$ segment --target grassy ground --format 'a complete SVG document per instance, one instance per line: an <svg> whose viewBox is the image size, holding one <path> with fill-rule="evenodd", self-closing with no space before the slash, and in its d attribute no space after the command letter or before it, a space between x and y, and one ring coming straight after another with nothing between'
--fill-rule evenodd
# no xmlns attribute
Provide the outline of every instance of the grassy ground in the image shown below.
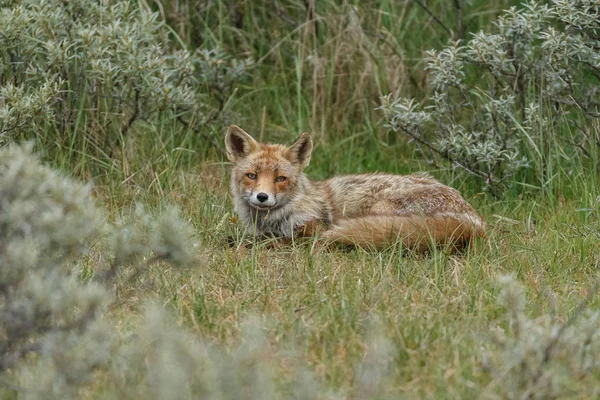
<svg viewBox="0 0 600 400"><path fill-rule="evenodd" d="M437 252L428 256L402 255L395 249L373 254L359 250L314 252L311 240L276 249L261 244L250 249L227 247L226 236L240 235L241 229L234 221L228 196L227 164L216 161L199 163L191 168L160 168L161 160L148 160L126 184L99 186L97 191L111 211L118 213L122 205L134 200L160 207L168 203L179 204L195 228L201 246L200 255L203 261L191 270L183 272L155 267L132 288L121 288L121 306L114 310L114 319L124 321L134 318L141 303L156 296L179 317L179 321L202 337L227 349L239 343L241 326L246 319L256 315L262 322L271 353L278 354L292 345L298 358L281 358L278 365L285 372L290 364L309 368L326 388L357 396L355 389L360 376L357 366L372 353L373 332L386 340L390 364L380 386L386 394L406 394L407 398L474 398L486 390L495 393L498 389L490 374L482 368L482 349L494 347L490 338L494 327L507 327L506 308L498 302L498 275L513 273L524 286L528 300L524 312L532 318L551 315L564 322L586 295L597 274L598 234L593 228L596 223L596 188L583 175L572 179L571 190L579 194L568 199L533 196L496 199L487 194L474 192L466 181L454 180L448 171L432 171L443 180L461 189L489 223L489 239L480 241L462 256ZM359 153L350 140L331 149L316 148L315 163L308 170L310 176L324 177L329 168L344 172L368 170L379 164L379 157L391 159L395 150L383 149L383 154ZM379 170L403 171L417 168L403 161L391 161ZM163 159L175 157L173 152L163 152ZM332 167L330 158L334 153L338 164ZM596 307L600 304L597 295L590 306Z"/></svg>
<svg viewBox="0 0 600 400"><path fill-rule="evenodd" d="M332 1L320 8L317 28L291 14L298 26L284 24L285 14L267 29L260 23L274 10L238 2L245 28L238 28L225 3L215 2L196 13L166 8L166 16L183 42L192 47L211 41L259 60L250 77L226 100L229 116L211 132L215 140L205 140L167 122L155 128L136 124L124 146L109 160L65 147L42 149L53 162L95 183L95 195L113 218L138 201L157 213L168 204L178 204L195 229L201 262L186 272L153 266L137 283L118 288L118 302L109 315L120 326L134 325L143 300L159 298L191 332L228 351L238 344L243 320L258 316L282 380L298 367L310 369L324 388L360 399L361 363L386 363L379 380L380 397L431 398L475 398L486 392L497 393L501 384L482 364L482 349L493 349L490 333L493 327L508 328L506 308L498 302L498 275L513 273L524 286L527 298L525 314L534 318L549 314L564 322L592 287L598 268L598 186L593 170L559 171L545 191L517 185L500 198L485 193L476 181L445 166L434 167L421 160L412 143L387 131L377 110L378 96L391 92L420 97L427 96L421 50L446 44L449 34L413 2L381 2L362 6L356 15ZM273 249L261 244L249 249L228 247L226 237L242 233L232 214L228 191L228 169L221 150L225 125L233 122L266 141L288 142L307 129L315 135L316 147L307 174L317 180L337 174L382 171L397 173L426 171L462 192L489 224L489 239L480 241L462 255L448 255L441 251L425 256L400 254L396 249L374 253L360 251L313 251L312 240ZM460 26L449 2L437 2L431 9L443 17L445 25L467 38L469 32L489 25L506 1L473 1ZM599 307L600 299L593 297L591 307ZM293 346L295 357L284 355ZM360 16L362 24L352 22Z"/></svg>

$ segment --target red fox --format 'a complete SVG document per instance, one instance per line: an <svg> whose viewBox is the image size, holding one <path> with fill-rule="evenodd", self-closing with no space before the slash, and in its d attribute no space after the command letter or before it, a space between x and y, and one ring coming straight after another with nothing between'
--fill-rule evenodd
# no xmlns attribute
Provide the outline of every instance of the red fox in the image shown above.
<svg viewBox="0 0 600 400"><path fill-rule="evenodd" d="M226 148L228 160L232 162L231 187L234 209L243 223L247 224L249 232L262 236L289 238L316 234L330 244L338 243L366 248L382 249L400 240L406 249L425 250L434 245L448 245L460 249L477 236L485 236L483 222L472 206L463 199L458 191L442 184L427 175L416 174L407 176L379 173L340 176L317 182L309 180L303 171L309 164L313 147L311 135L304 132L290 147L276 144L261 144L238 126L230 125L226 135Z"/></svg>

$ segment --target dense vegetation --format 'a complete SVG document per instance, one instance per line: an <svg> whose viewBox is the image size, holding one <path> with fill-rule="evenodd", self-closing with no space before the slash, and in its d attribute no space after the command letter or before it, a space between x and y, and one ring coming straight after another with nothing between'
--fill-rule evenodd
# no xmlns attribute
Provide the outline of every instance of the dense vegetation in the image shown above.
<svg viewBox="0 0 600 400"><path fill-rule="evenodd" d="M598 286L600 99L600 7L595 0L509 1L458 0L346 1L216 1L0 0L0 398L458 398L597 398L600 394L600 323ZM312 239L276 248L262 242L246 249L229 202L227 166L223 153L224 130L232 122L265 141L290 142L302 131L312 131L316 146L308 173L311 178L379 170L397 173L426 171L461 191L488 222L488 237L459 256L436 250L430 255L405 255L395 247L382 252L319 250ZM227 237L241 238L230 248Z"/></svg>

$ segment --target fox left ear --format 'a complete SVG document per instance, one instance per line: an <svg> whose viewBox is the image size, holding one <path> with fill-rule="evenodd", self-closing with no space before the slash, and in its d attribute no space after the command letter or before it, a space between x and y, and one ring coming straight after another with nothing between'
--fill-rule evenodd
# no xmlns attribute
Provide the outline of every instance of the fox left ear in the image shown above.
<svg viewBox="0 0 600 400"><path fill-rule="evenodd" d="M306 168L309 164L313 147L313 144L311 136L309 133L303 133L290 147L285 150L284 156L293 164L301 168L302 169Z"/></svg>
<svg viewBox="0 0 600 400"><path fill-rule="evenodd" d="M235 162L246 157L250 154L258 150L259 144L247 133L242 129L235 125L230 125L227 131L225 141L227 153L228 161Z"/></svg>

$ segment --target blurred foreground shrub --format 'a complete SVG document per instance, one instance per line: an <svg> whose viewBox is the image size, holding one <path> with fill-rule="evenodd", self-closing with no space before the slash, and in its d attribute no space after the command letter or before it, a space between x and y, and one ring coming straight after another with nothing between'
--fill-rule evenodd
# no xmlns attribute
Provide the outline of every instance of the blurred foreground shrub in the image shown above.
<svg viewBox="0 0 600 400"><path fill-rule="evenodd" d="M109 360L114 339L112 333L99 317L111 300L111 295L105 284L112 286L117 276L134 276L142 271L149 263L161 260L178 265L190 265L194 259L193 249L190 245L190 231L174 211L167 212L158 222L136 209L131 223L125 223L120 227L109 225L90 200L90 188L73 181L42 165L31 155L30 146L23 148L12 145L0 149L0 374L17 367L31 356L39 355L40 369L44 374L36 376L32 384L42 397L54 391L69 393L91 377L91 371ZM92 265L89 256L93 245L108 247L99 261Z"/></svg>
<svg viewBox="0 0 600 400"><path fill-rule="evenodd" d="M598 294L598 285L589 291L587 298L572 313L568 318L559 323L556 318L548 314L535 318L528 316L525 311L526 299L523 286L512 276L503 276L499 281L501 287L500 300L507 310L504 328L492 328L492 343L483 350L482 366L490 374L492 381L482 392L484 398L503 399L548 399L571 398L597 398L600 394L600 314L597 310L586 310L587 302Z"/></svg>

